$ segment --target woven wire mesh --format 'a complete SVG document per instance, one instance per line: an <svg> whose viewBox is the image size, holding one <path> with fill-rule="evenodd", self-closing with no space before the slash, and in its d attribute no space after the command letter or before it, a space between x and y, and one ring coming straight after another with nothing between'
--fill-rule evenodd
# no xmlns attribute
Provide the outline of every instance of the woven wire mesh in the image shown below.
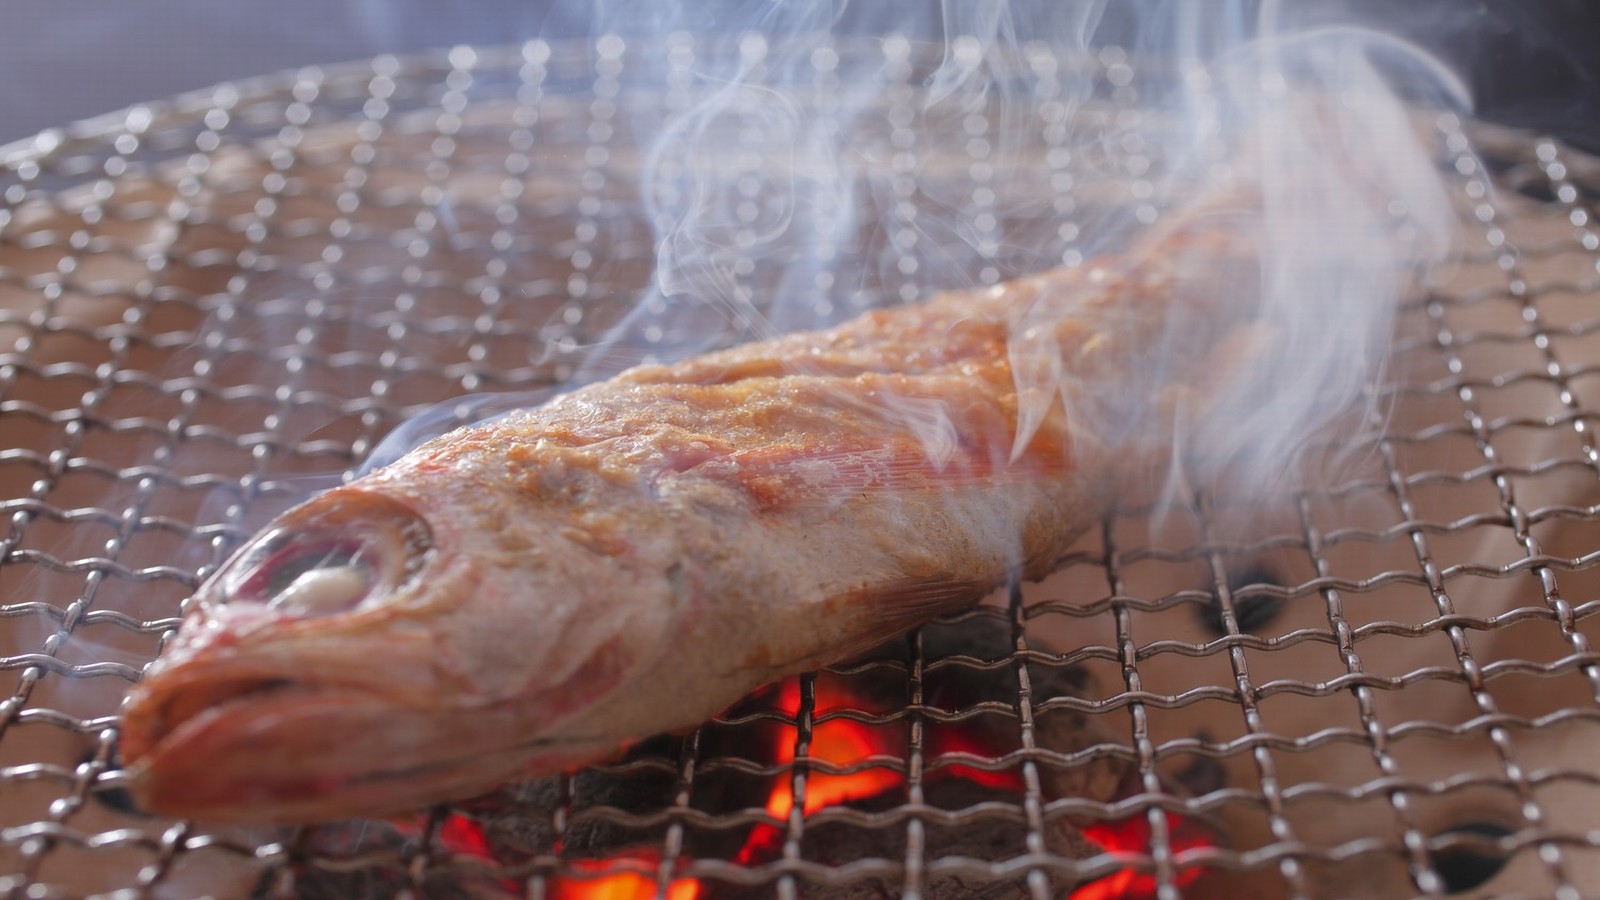
<svg viewBox="0 0 1600 900"><path fill-rule="evenodd" d="M1600 163L1552 142L1441 116L1426 123L1467 229L1463 258L1401 310L1384 438L1342 454L1339 476L1240 527L1207 501L1166 513L1157 527L1132 503L1064 559L1058 574L856 664L798 680L790 705L764 694L690 735L652 740L622 763L519 787L486 801L353 829L218 830L142 817L122 799L116 751L118 702L177 624L180 604L202 575L265 519L355 466L408 415L465 394L557 386L643 291L655 249L635 195L644 150L629 136L634 103L671 115L694 100L691 46L639 49L608 38L579 48L543 44L320 69L190 95L12 145L0 161L0 812L0 896L265 895L559 896L586 878L627 870L664 896L1044 896L1133 868L1163 895L1405 896L1473 885L1498 894L1577 896L1600 887L1600 772L1588 751L1600 720L1600 662L1587 637L1600 602L1595 411L1600 400L1600 229L1593 223ZM952 267L983 283L1077 259L1071 220L1092 192L1055 169L1056 121L1040 117L1030 180L997 165L981 110L950 123L965 139L919 147L907 124L923 113L907 42L876 43L883 141L906 160L891 213L848 247L838 271L861 273L845 304L866 307L923 294L942 277L910 264L909 234L950 243ZM805 809L806 790L840 767L807 756L830 720L884 730L895 746L843 770L893 774L890 800ZM1092 73L1105 99L1135 106L1140 75L1115 48L1089 60L1029 59L1042 90L1073 65ZM981 721L1012 744L993 754L947 753L929 743L938 729ZM1140 822L1141 844L1113 852L1069 838L1092 822ZM957 765L1008 777L1009 789L952 799L940 773ZM630 59L657 50L681 62L663 84L630 80ZM1052 787L1102 771L1128 773L1115 797ZM953 191L975 215L961 236L936 230ZM740 858L757 828L774 830L764 857ZM793 747L794 764L750 751L764 741ZM768 808L777 781L797 799L787 814ZM819 90L836 89L830 60L813 58ZM599 866L576 859L582 842L607 849ZM957 688L987 679L1002 689L984 697ZM759 289L763 259L740 272ZM1211 838L1180 839L1197 822Z"/></svg>

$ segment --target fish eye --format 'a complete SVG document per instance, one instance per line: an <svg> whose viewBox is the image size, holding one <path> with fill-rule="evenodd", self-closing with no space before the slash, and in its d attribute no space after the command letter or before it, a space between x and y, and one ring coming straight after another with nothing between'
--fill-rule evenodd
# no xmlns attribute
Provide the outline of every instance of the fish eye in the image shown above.
<svg viewBox="0 0 1600 900"><path fill-rule="evenodd" d="M223 603L234 601L260 605L290 616L322 616L348 612L398 594L418 578L435 557L433 537L427 522L410 504L374 492L338 488L281 516L268 530L246 544L196 594Z"/></svg>
<svg viewBox="0 0 1600 900"><path fill-rule="evenodd" d="M229 593L230 599L256 602L291 613L317 615L348 611L372 593L379 580L375 549L363 542L339 537L303 535L271 535L239 560Z"/></svg>

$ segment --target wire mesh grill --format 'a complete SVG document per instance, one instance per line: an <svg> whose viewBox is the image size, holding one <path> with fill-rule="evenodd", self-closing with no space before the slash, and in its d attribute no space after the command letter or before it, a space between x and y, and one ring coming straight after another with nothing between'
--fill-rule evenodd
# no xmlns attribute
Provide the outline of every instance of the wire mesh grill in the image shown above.
<svg viewBox="0 0 1600 900"><path fill-rule="evenodd" d="M1172 895L1399 896L1471 888L1500 894L1578 896L1600 887L1600 771L1589 752L1600 721L1600 662L1587 637L1600 604L1595 427L1600 392L1600 162L1553 143L1441 116L1428 122L1469 236L1463 259L1402 310L1388 431L1331 480L1241 528L1205 503L1170 513L1157 528L1134 507L1109 518L1050 578L877 654L759 696L691 735L651 740L622 762L396 822L285 831L213 830L139 816L122 798L116 752L118 702L170 632L197 579L262 521L359 464L389 430L415 412L465 394L559 385L642 291L655 249L635 192L644 152L631 137L639 106L667 116L693 100L693 48L680 42L651 50L682 61L662 84L629 75L636 48L607 37L580 48L542 44L321 69L189 95L11 146L0 159L0 807L0 894L7 896L574 896L595 878L636 872L639 896L957 896ZM906 123L923 114L909 42L875 43L883 146L904 155L902 201L850 246L837 271L861 273L843 303L865 308L963 279L990 282L1076 259L1071 222L1095 189L1060 177L1046 102L1027 173L998 158L983 111L952 121L951 147L916 146ZM1045 92L1058 73L1086 66L1108 100L1134 106L1140 75L1115 48L1078 62L1036 48L1027 62ZM857 774L894 782L875 799L810 809L806 792ZM847 765L816 751L843 722L888 742ZM910 266L907 235L948 244L949 273ZM949 749L938 736L980 725L1005 745L983 754ZM960 233L937 230L953 190L972 215ZM1134 844L1076 840L1098 824L1133 828ZM832 59L811 59L819 90L837 89ZM767 262L756 255L740 273L759 288Z"/></svg>

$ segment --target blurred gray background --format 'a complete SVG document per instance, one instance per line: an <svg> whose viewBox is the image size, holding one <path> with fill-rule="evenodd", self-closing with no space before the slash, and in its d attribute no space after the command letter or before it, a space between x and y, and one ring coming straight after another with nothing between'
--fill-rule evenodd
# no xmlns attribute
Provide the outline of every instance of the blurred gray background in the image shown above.
<svg viewBox="0 0 1600 900"><path fill-rule="evenodd" d="M624 8L630 2L648 18L673 0L338 0L10 0L0 12L0 144L93 115L210 84L313 63L324 63L459 44L504 44L539 36L570 37L587 33L594 8ZM1411 38L1468 72L1483 117L1553 133L1600 151L1600 2L1583 0L1350 0L1343 5L1360 19ZM768 14L776 0L684 0L679 20L707 30ZM845 7L835 28L866 33L881 27L884 12L927 11L928 29L936 29L941 0L860 0ZM1148 4L1140 0L1113 0L1103 31L1115 37L1117 11ZM1329 0L1286 0L1290 7L1326 11ZM942 0L969 9L985 0Z"/></svg>

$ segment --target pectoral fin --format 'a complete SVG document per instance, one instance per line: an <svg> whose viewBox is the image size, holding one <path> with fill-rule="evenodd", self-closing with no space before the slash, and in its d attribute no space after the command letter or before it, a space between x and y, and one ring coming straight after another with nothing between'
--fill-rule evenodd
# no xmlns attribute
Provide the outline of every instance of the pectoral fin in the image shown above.
<svg viewBox="0 0 1600 900"><path fill-rule="evenodd" d="M859 606L871 620L870 627L831 656L844 659L855 656L941 615L958 611L974 605L997 586L994 582L985 580L908 578L864 588L849 595L844 602Z"/></svg>

